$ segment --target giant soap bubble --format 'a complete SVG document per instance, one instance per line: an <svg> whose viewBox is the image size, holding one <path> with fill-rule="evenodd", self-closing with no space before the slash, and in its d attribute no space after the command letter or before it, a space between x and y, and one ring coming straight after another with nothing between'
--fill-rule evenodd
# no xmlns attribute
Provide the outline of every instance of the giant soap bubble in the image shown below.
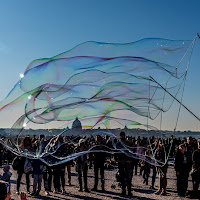
<svg viewBox="0 0 200 200"><path fill-rule="evenodd" d="M129 147L124 144L118 149L117 130L126 126L130 129L139 128L150 130L158 130L157 126L149 124L146 119L153 121L157 119L160 113L167 112L173 104L174 99L162 89L164 88L176 97L180 95L187 70L187 63L189 59L194 45L194 41L172 40L150 38L141 40L131 43L120 44L114 43L92 42L86 42L79 45L70 50L51 58L40 59L32 61L25 71L21 78L8 95L0 104L0 119L1 126L11 128L0 141L15 154L25 156L31 158L38 158L50 165L62 163L73 159L82 154L99 151L99 148L95 145L88 145L88 150L83 152L74 152L73 150L77 145L80 134L85 135L85 141L91 143L91 136L100 135L105 135L109 136L112 143L111 147L105 146L100 150L112 153L122 151L131 157L135 157L134 146ZM47 129L52 130L45 133L46 139L43 138L41 142L35 144L34 148L25 148L23 138L28 135L29 129ZM71 127L73 122L77 116L83 126L83 130L74 137L70 137L70 132L67 127ZM152 163L156 163L153 153L149 155ZM147 157L140 155L141 160ZM140 146L145 149L150 146ZM38 136L40 132L35 131Z"/></svg>

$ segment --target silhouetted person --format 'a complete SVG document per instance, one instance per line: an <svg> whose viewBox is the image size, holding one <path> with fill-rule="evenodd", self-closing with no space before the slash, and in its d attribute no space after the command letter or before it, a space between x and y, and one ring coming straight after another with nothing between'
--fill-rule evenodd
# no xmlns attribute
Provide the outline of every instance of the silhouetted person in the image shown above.
<svg viewBox="0 0 200 200"><path fill-rule="evenodd" d="M177 178L177 191L179 196L185 196L187 189L188 185L188 181L189 173L191 169L192 162L191 158L186 150L186 145L184 144L180 144L175 157L175 167Z"/></svg>
<svg viewBox="0 0 200 200"><path fill-rule="evenodd" d="M82 180L82 176L83 176L85 192L89 192L87 184L87 180L88 164L88 155L86 154L81 154L76 160L76 166L78 174L78 179L80 188L79 191L82 192L83 190ZM85 144L84 139L80 139L79 142L78 146L76 150L78 152L82 152L87 150L87 148Z"/></svg>
<svg viewBox="0 0 200 200"><path fill-rule="evenodd" d="M200 182L200 141L198 144L198 149L194 151L193 155L192 156L192 160L193 162L191 176L192 174L193 188L193 194L192 194L196 199L196 197L200 198L200 195L198 190Z"/></svg>
<svg viewBox="0 0 200 200"><path fill-rule="evenodd" d="M131 157L127 156L128 155L124 153L124 150L127 154L125 145L128 146L131 144L126 140L126 136L125 132L120 132L120 141L116 145L117 149L119 149L119 153L117 153L114 155L116 160L118 163L118 167L120 179L120 181L122 188L122 194L125 195L126 195L126 189L127 187L129 197L130 196L132 196L131 188L132 172L132 161Z"/></svg>
<svg viewBox="0 0 200 200"><path fill-rule="evenodd" d="M101 181L102 192L103 191L105 191L105 187L104 172L104 165L106 157L106 153L104 152L95 152L93 155L94 165L94 169L95 181L94 188L91 190L96 191L97 191L98 181L98 171L100 171ZM101 151L105 147L101 146L106 144L103 142L103 138L99 135L96 136L96 141L95 145L97 145L95 149L96 151L100 150Z"/></svg>

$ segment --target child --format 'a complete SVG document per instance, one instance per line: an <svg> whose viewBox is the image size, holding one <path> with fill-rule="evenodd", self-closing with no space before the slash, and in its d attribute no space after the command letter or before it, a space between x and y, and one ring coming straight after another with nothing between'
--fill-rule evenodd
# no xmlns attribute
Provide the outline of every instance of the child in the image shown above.
<svg viewBox="0 0 200 200"><path fill-rule="evenodd" d="M10 166L8 165L4 165L3 168L3 172L4 170L3 176L0 176L0 179L4 181L9 183L10 185L10 179L12 175L12 173L8 170L10 170Z"/></svg>
<svg viewBox="0 0 200 200"><path fill-rule="evenodd" d="M9 165L4 165L3 168L3 172L4 170L3 176L0 176L0 180L4 181L5 182L1 184L2 188L6 188L6 194L3 193L4 189L2 189L2 192L1 190L0 194L1 192L4 197L4 198L1 197L0 199L4 199L9 200L10 198L10 177L13 175L11 174L13 173L9 172L10 168Z"/></svg>

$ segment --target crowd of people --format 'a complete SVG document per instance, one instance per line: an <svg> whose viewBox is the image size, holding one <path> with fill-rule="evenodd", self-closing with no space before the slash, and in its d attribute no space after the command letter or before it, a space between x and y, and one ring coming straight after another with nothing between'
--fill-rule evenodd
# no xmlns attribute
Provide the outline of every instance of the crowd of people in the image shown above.
<svg viewBox="0 0 200 200"><path fill-rule="evenodd" d="M196 139L191 137L180 139L175 138L172 136L168 138L164 139L152 137L138 137L126 136L126 132L121 131L118 138L112 138L108 135L104 136L99 135L88 137L75 137L71 136L67 137L59 136L49 148L49 152L55 150L54 157L65 157L72 154L76 155L75 158L67 160L67 162L60 162L56 165L50 166L38 159L31 159L21 156L16 156L5 148L1 143L0 146L0 166L3 166L4 173L0 176L0 180L5 181L9 189L10 180L12 174L10 171L10 164L17 174L17 181L16 190L18 195L20 195L20 185L23 174L26 176L26 185L27 193L36 196L40 195L42 184L44 185L45 195L49 195L50 192L66 194L65 187L66 182L65 171L67 170L68 185L71 185L71 167L74 166L78 175L79 192L83 192L97 191L99 182L99 171L100 173L100 180L102 192L106 192L105 185L105 177L104 173L105 167L117 168L116 180L121 188L123 195L132 196L132 180L134 176L138 174L142 176L145 184L149 185L150 189L155 190L154 186L155 184L156 176L159 176L159 189L154 193L158 195L166 195L167 189L167 180L168 158L172 159L177 178L177 192L179 196L184 196L189 195L191 198L199 195L198 191L200 180L200 143ZM46 138L43 134L38 137L33 137L27 136L21 140L20 148L27 151L41 153L44 149L45 144L49 143L51 138ZM88 188L88 168L93 168L94 172L94 184L93 188ZM193 191L188 191L188 178L191 173L193 185ZM30 177L33 177L33 187L30 191ZM150 171L152 171L152 176L149 184ZM7 190L7 194L10 194L10 189ZM20 196L24 197L24 193Z"/></svg>

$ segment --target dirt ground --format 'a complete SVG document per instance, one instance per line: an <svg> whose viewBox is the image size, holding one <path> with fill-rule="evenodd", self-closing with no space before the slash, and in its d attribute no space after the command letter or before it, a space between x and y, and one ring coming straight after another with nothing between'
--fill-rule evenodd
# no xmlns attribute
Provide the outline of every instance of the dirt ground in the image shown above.
<svg viewBox="0 0 200 200"><path fill-rule="evenodd" d="M67 173L66 176L66 184L65 189L67 193L66 195L56 194L50 191L50 196L45 196L44 189L43 186L39 197L34 197L34 198L27 194L28 200L37 200L39 199L50 200L79 199L99 200L103 199L106 200L110 199L121 200L132 199L151 200L156 199L161 200L188 199L186 198L181 198L177 195L176 190L176 180L175 171L171 165L168 169L167 177L168 179L167 192L167 196L158 195L154 194L155 190L149 189L150 185L144 185L142 176L138 175L134 175L132 182L133 186L132 187L132 191L133 197L125 196L121 195L121 188L117 186L117 184L115 181L116 189L112 189L111 186L115 179L116 169L112 170L105 170L105 182L106 188L105 186L106 191L101 193L101 185L99 181L99 190L96 192L91 191L90 193L83 192L79 192L78 177L77 173L74 166L72 169L72 186L67 185L68 181L67 180ZM16 171L12 170L12 166L11 168L12 175L11 180L11 193L12 191L11 199L17 200L20 198L16 193L16 185L17 175ZM89 169L88 174L88 187L89 189L93 188L94 184L94 174L93 169ZM23 175L20 190L22 192L26 192L25 175ZM191 190L192 188L191 176L189 179L189 185L188 189ZM156 179L155 188L158 189L158 176ZM0 170L0 174L4 173L2 167ZM149 184L151 183L151 175L150 173ZM32 190L32 177L31 179L31 192Z"/></svg>

